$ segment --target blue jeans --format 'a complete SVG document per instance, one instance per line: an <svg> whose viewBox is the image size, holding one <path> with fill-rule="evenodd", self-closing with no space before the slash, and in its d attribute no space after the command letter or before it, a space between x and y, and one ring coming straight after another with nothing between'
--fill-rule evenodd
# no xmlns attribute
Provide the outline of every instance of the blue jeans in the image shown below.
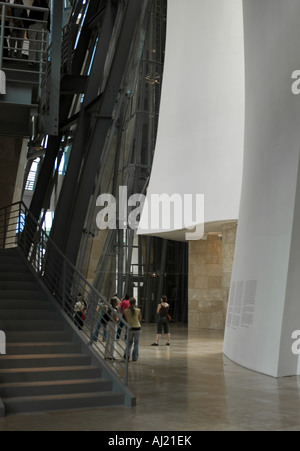
<svg viewBox="0 0 300 451"><path fill-rule="evenodd" d="M133 345L132 359L133 361L137 361L139 356L139 342L140 338L141 330L131 330L129 331L128 344L128 351L127 358L130 359L130 356L132 347Z"/></svg>
<svg viewBox="0 0 300 451"><path fill-rule="evenodd" d="M120 339L121 334L123 326L126 324L123 322L126 321L126 318L124 314L122 315L122 319L124 319L124 321L121 321L120 320L117 332L117 340ZM125 341L127 338L127 333L125 336Z"/></svg>
<svg viewBox="0 0 300 451"><path fill-rule="evenodd" d="M97 322L96 328L92 336L92 340L97 342L101 326L102 324L103 326L103 341L106 341L107 337L107 330L106 328L107 324L101 322L102 318L102 315L100 315Z"/></svg>

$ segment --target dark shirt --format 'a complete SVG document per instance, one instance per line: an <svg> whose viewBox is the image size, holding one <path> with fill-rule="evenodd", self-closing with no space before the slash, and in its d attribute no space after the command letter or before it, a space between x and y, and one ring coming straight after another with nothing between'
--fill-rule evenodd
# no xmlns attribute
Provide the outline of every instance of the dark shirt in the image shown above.
<svg viewBox="0 0 300 451"><path fill-rule="evenodd" d="M168 313L169 307L167 307L161 306L161 308L159 312L159 316L162 317L167 317Z"/></svg>
<svg viewBox="0 0 300 451"><path fill-rule="evenodd" d="M41 11L34 10L30 10L29 17L29 25L31 25L35 23L36 22L43 21L45 18L45 13ZM49 10L47 3L45 1L41 1L40 5L36 2L34 2L32 6L36 7L45 8ZM47 28L49 32L50 30L50 11L49 11L48 17Z"/></svg>
<svg viewBox="0 0 300 451"><path fill-rule="evenodd" d="M25 9L21 9L12 7L11 9L12 11L12 17L16 22L15 21L15 26L28 28L28 20L25 20L29 18L28 17L27 12ZM25 19L24 22L23 19Z"/></svg>

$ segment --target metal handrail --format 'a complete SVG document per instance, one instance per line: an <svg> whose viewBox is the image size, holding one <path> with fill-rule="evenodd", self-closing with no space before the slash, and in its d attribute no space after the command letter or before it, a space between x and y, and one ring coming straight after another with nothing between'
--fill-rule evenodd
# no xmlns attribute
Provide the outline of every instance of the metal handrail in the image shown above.
<svg viewBox="0 0 300 451"><path fill-rule="evenodd" d="M38 276L78 330L78 334L82 334L94 350L104 359L106 363L124 385L128 385L128 359L124 358L127 354L130 326L118 312L113 311L109 303L82 275L76 268L65 256L48 235L41 225L37 222L23 202L19 202L4 208L0 209L0 249L18 247L22 252ZM101 340L95 340L95 332L99 326L103 327L112 339L112 344L113 355L106 355L107 343ZM119 322L123 324L123 332L121 337L117 340L114 320L113 316L117 318ZM96 310L100 300L108 316L101 318Z"/></svg>

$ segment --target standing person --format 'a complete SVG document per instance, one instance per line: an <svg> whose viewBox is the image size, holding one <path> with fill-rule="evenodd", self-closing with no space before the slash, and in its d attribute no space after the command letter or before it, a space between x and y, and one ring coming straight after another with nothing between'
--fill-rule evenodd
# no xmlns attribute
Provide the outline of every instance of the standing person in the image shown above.
<svg viewBox="0 0 300 451"><path fill-rule="evenodd" d="M10 34L10 29L9 25L11 17L12 12L11 11L11 7L7 6L6 8L5 6L5 16L6 17L2 18L2 6L0 6L0 19L1 27L4 26L4 32L3 53L3 57L8 59L9 55L9 51L8 38ZM8 0L4 0L5 4L10 2Z"/></svg>
<svg viewBox="0 0 300 451"><path fill-rule="evenodd" d="M81 330L82 330L84 325L84 321L86 317L86 310L87 304L81 293L78 293L77 300L74 309L74 322L80 331Z"/></svg>
<svg viewBox="0 0 300 451"><path fill-rule="evenodd" d="M15 58L22 59L22 54L23 45L25 34L25 28L28 26L27 21L28 17L26 9L11 7L12 14L12 18L11 16L13 26L10 37L10 57L12 58L17 57ZM14 5L20 5L24 6L23 0L14 0Z"/></svg>
<svg viewBox="0 0 300 451"><path fill-rule="evenodd" d="M170 306L167 302L167 298L166 296L162 296L161 298L161 302L158 306L157 311L158 316L157 327L157 333L156 342L151 345L154 346L158 346L159 344L160 338L161 340L162 331L164 328L164 332L167 336L167 341L166 345L169 346L170 344L170 340L169 319L169 310Z"/></svg>
<svg viewBox="0 0 300 451"><path fill-rule="evenodd" d="M99 334L101 326L102 324L103 328L103 341L106 341L107 333L107 327L106 329L107 324L103 319L104 316L107 310L107 308L105 302L101 300L99 300L96 311L97 311L98 315L99 315L98 318L95 330L92 336L92 341L97 341L98 339Z"/></svg>
<svg viewBox="0 0 300 451"><path fill-rule="evenodd" d="M125 321L126 320L125 315L125 310L127 310L129 308L130 304L129 300L129 296L126 294L124 298L122 300L120 304L120 312L122 313L122 317ZM120 338L122 329L124 325L124 321L120 321L118 328L117 335L117 340L121 339ZM125 339L127 338L125 335Z"/></svg>
<svg viewBox="0 0 300 451"><path fill-rule="evenodd" d="M115 360L114 353L114 345L116 334L117 325L119 321L119 319L117 315L116 315L118 307L118 299L115 297L111 299L110 304L111 305L109 309L110 320L107 325L107 338L105 350L105 359L111 360Z"/></svg>
<svg viewBox="0 0 300 451"><path fill-rule="evenodd" d="M41 61L41 54L45 44L47 40L44 38L45 33L50 31L50 12L48 15L48 20L47 25L43 22L45 19L45 14L43 11L31 10L30 9L29 18L28 36L29 40L29 65L33 65ZM33 7L45 8L49 10L46 0L34 0Z"/></svg>
<svg viewBox="0 0 300 451"><path fill-rule="evenodd" d="M125 318L131 328L129 331L128 344L128 349L125 354L125 358L129 360L130 358L131 350L134 342L134 346L132 354L132 361L138 361L139 353L139 343L141 331L141 318L142 320L141 310L138 308L136 308L136 298L131 298L129 302L129 308L125 310Z"/></svg>

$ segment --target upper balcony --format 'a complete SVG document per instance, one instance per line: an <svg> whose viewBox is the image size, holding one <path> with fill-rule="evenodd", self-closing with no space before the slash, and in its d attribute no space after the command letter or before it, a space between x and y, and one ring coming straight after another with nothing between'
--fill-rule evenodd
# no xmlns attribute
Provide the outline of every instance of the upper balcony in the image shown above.
<svg viewBox="0 0 300 451"><path fill-rule="evenodd" d="M52 13L48 8L40 8L0 2L0 68L2 77L6 83L5 94L0 94L0 135L26 137L33 139L37 134L42 133L56 135L58 131L59 97L61 58L61 43L63 4L62 0L55 0Z"/></svg>

